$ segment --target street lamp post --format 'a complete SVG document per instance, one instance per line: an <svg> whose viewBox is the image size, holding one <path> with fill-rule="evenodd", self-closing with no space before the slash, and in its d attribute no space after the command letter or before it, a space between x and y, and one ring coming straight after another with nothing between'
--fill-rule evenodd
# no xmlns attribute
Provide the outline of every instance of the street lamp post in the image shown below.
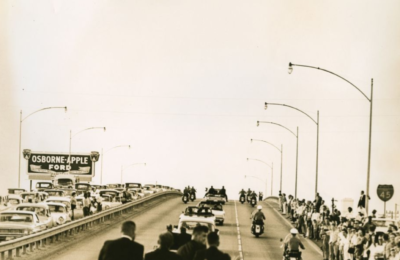
<svg viewBox="0 0 400 260"><path fill-rule="evenodd" d="M273 194L273 163L272 161L272 166L265 162L261 160L257 159L247 158L247 161L252 160L257 161L263 163L269 167L270 167L271 171L271 197ZM265 195L267 195L267 184L266 186Z"/></svg>
<svg viewBox="0 0 400 260"><path fill-rule="evenodd" d="M20 183L21 169L20 171L21 165L21 148L22 130L22 122L26 119L32 115L36 113L44 110L55 109L64 109L66 113L67 112L67 108L66 106L64 107L48 107L37 110L33 112L24 118L22 118L22 109L20 112L20 124L19 143L19 155L18 174L18 188L20 188Z"/></svg>
<svg viewBox="0 0 400 260"><path fill-rule="evenodd" d="M370 103L370 107L369 126L369 137L368 154L367 173L366 194L366 211L368 215L369 194L370 178L370 171L371 153L371 149L372 127L372 120L373 98L373 79L371 79L371 94L370 98L355 85L351 82L343 77L335 73L325 69L318 67L311 66L307 65L301 65L297 64L289 63L289 66L288 73L291 74L293 70L293 66L303 67L315 69L323 71L329 73L338 77L345 81L351 85L359 91Z"/></svg>
<svg viewBox="0 0 400 260"><path fill-rule="evenodd" d="M131 166L137 165L141 165L144 164L142 165L146 166L146 163L134 163L135 164L131 164L126 166L125 167L121 166L121 178L120 176L121 180L121 185L123 182L122 183L123 178L122 180L123 175L123 171L127 168Z"/></svg>
<svg viewBox="0 0 400 260"><path fill-rule="evenodd" d="M116 148L127 147L129 148L127 149L130 149L130 145L117 145L119 146L115 146L109 149L104 152L103 151L103 147L102 150L101 155L102 153L101 159L102 157L101 162L101 170L100 181L100 185L102 185L103 169L103 162L105 153L106 153L111 150Z"/></svg>
<svg viewBox="0 0 400 260"><path fill-rule="evenodd" d="M267 141L258 139L251 139L251 142L256 141L258 141L266 143L271 145L277 149L281 154L281 158L280 175L280 190L282 190L282 171L283 155L283 144L281 144L281 149L280 149L275 145Z"/></svg>
<svg viewBox="0 0 400 260"><path fill-rule="evenodd" d="M303 111L295 107L290 106L285 104L271 103L269 103L265 102L265 109L267 109L268 105L277 105L291 108L296 110L302 113L312 120L316 125L317 127L317 131L316 150L316 168L315 187L315 197L318 192L318 169L319 151L319 111L317 111L317 120L315 120L309 115Z"/></svg>
<svg viewBox="0 0 400 260"><path fill-rule="evenodd" d="M71 169L71 153L72 139L73 137L80 133L88 130L99 129L103 129L105 133L106 129L106 127L89 127L91 128L87 128L80 131L72 135L72 130L70 130L69 148L69 155L68 159L69 167L69 173Z"/></svg>
<svg viewBox="0 0 400 260"><path fill-rule="evenodd" d="M276 125L281 127L287 130L291 133L296 137L296 164L295 181L295 198L297 198L297 184L298 166L298 141L299 133L299 129L297 126L297 134L296 134L292 131L286 127L282 125L273 122L263 121L257 121L257 125L258 127L260 123L267 123Z"/></svg>

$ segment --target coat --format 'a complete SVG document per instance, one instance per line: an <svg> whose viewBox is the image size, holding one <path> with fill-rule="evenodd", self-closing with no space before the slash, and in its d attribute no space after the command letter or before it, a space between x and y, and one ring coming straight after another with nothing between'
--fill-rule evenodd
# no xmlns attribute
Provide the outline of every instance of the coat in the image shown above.
<svg viewBox="0 0 400 260"><path fill-rule="evenodd" d="M211 260L231 260L231 257L227 254L220 251L217 247L213 246L212 246L207 249L205 249L197 251L193 259L194 260L206 260L204 259Z"/></svg>
<svg viewBox="0 0 400 260"><path fill-rule="evenodd" d="M144 250L144 246L129 239L124 237L118 239L106 241L103 246L100 253L98 260L143 260Z"/></svg>

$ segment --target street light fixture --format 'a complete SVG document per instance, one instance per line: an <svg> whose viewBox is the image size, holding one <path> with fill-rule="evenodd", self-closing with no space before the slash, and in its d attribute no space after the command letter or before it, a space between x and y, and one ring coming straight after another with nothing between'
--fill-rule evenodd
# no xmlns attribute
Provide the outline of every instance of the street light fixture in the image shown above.
<svg viewBox="0 0 400 260"><path fill-rule="evenodd" d="M102 150L101 155L102 153L101 159L102 157L101 162L101 170L100 181L100 185L102 185L103 169L103 165L104 155L109 151L116 148L127 147L128 147L129 150L132 147L129 145L117 145L119 146L115 146L109 149L104 152L103 151L103 147Z"/></svg>
<svg viewBox="0 0 400 260"><path fill-rule="evenodd" d="M280 190L282 190L282 173L283 157L283 144L281 144L281 149L280 149L275 145L267 141L258 139L251 139L251 142L256 141L263 142L269 144L277 149L281 154L281 158L280 175Z"/></svg>
<svg viewBox="0 0 400 260"><path fill-rule="evenodd" d="M343 77L335 73L325 69L318 67L317 67L306 65L292 64L290 61L289 66L289 75L292 71L294 66L310 68L320 70L329 73L338 77L345 81L351 85L355 88L370 102L369 135L368 156L367 174L366 193L366 212L368 213L369 196L370 176L370 171L371 153L371 149L372 127L372 119L373 97L373 79L371 79L371 96L370 98L355 85L351 82Z"/></svg>
<svg viewBox="0 0 400 260"><path fill-rule="evenodd" d="M297 134L296 134L292 131L286 127L277 123L265 121L257 121L257 125L258 127L260 123L267 123L276 125L281 127L287 130L291 133L296 137L296 165L295 182L295 198L297 198L297 184L298 166L298 141L299 133L299 129L297 126Z"/></svg>
<svg viewBox="0 0 400 260"><path fill-rule="evenodd" d="M72 139L73 137L82 132L89 130L99 129L103 129L105 133L106 129L106 127L89 127L91 128L87 128L80 131L72 135L72 130L70 130L70 134L69 147L69 155L68 159L69 163L69 173L71 169L71 153Z"/></svg>
<svg viewBox="0 0 400 260"><path fill-rule="evenodd" d="M67 106L63 107L46 107L35 111L30 114L24 118L22 118L22 109L20 112L20 126L19 145L19 156L18 175L18 188L20 188L20 183L21 169L20 171L21 165L21 148L22 130L22 122L32 115L36 113L44 110L55 109L64 109L66 113L67 111Z"/></svg>
<svg viewBox="0 0 400 260"><path fill-rule="evenodd" d="M269 108L268 107L268 105L275 105L282 106L286 107L291 108L300 112L307 116L309 118L316 124L317 128L317 132L316 151L316 168L315 187L315 196L316 196L318 188L318 170L319 152L319 111L317 111L317 120L315 120L309 115L303 111L295 107L289 105L276 103L269 103L265 102L265 109Z"/></svg>
<svg viewBox="0 0 400 260"><path fill-rule="evenodd" d="M273 164L272 162L272 166L267 163L263 161L258 159L248 158L247 157L247 161L252 160L257 161L263 163L268 166L271 170L271 197L273 194ZM265 193L267 196L267 185L266 183L266 188Z"/></svg>
<svg viewBox="0 0 400 260"><path fill-rule="evenodd" d="M123 183L122 180L123 175L123 171L129 167L136 165L142 165L146 166L146 163L134 163L129 165L128 165L124 167L122 165L121 168L121 184Z"/></svg>

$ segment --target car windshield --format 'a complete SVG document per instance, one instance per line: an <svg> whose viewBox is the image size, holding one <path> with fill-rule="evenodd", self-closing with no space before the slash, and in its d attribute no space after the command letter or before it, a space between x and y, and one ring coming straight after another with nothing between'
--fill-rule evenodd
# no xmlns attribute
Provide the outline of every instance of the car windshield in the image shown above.
<svg viewBox="0 0 400 260"><path fill-rule="evenodd" d="M158 188L161 188L161 185L157 185L154 187Z"/></svg>
<svg viewBox="0 0 400 260"><path fill-rule="evenodd" d="M38 188L51 188L52 186L52 184L50 183L37 183L36 186Z"/></svg>
<svg viewBox="0 0 400 260"><path fill-rule="evenodd" d="M25 214L11 213L4 213L0 215L0 222L27 222L31 223L33 222L33 218L32 215Z"/></svg>
<svg viewBox="0 0 400 260"><path fill-rule="evenodd" d="M77 184L75 185L76 189L85 190L90 190L90 185L81 184Z"/></svg>
<svg viewBox="0 0 400 260"><path fill-rule="evenodd" d="M30 193L26 194L21 194L21 197L24 199L28 198L29 199L34 199L35 198L35 194L31 194Z"/></svg>
<svg viewBox="0 0 400 260"><path fill-rule="evenodd" d="M118 184L109 184L108 187L112 189L113 188L118 188Z"/></svg>
<svg viewBox="0 0 400 260"><path fill-rule="evenodd" d="M103 203L104 202L112 202L112 198L109 196L102 196Z"/></svg>
<svg viewBox="0 0 400 260"><path fill-rule="evenodd" d="M394 224L394 221L388 220L372 220L372 222L375 226L380 227L389 227L390 224Z"/></svg>
<svg viewBox="0 0 400 260"><path fill-rule="evenodd" d="M22 193L23 191L24 193L24 190L14 189L9 189L8 192L8 194L16 194L17 195Z"/></svg>
<svg viewBox="0 0 400 260"><path fill-rule="evenodd" d="M181 227L185 227L188 230L193 230L197 225L206 226L207 226L209 230L214 231L213 225L212 224L198 221L182 221L181 223Z"/></svg>
<svg viewBox="0 0 400 260"><path fill-rule="evenodd" d="M56 205L49 205L49 208L50 212L55 213L64 213L65 211L65 207L60 206Z"/></svg>
<svg viewBox="0 0 400 260"><path fill-rule="evenodd" d="M59 179L57 180L58 184L58 185L67 186L69 186L73 185L73 181L70 179Z"/></svg>
<svg viewBox="0 0 400 260"><path fill-rule="evenodd" d="M140 188L140 184L130 183L129 183L125 185L127 186L125 187L132 188Z"/></svg>
<svg viewBox="0 0 400 260"><path fill-rule="evenodd" d="M103 196L104 195L115 196L118 194L116 192L110 191L100 191L100 195Z"/></svg>
<svg viewBox="0 0 400 260"><path fill-rule="evenodd" d="M9 201L8 202L12 205L18 205L20 203L18 199L9 199Z"/></svg>
<svg viewBox="0 0 400 260"><path fill-rule="evenodd" d="M55 196L62 197L63 193L62 191L49 190L45 192L50 196Z"/></svg>

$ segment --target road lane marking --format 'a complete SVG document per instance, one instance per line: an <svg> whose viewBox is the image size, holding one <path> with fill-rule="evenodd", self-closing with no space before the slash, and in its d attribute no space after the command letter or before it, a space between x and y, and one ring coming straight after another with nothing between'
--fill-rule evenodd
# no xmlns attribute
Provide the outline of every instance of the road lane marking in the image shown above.
<svg viewBox="0 0 400 260"><path fill-rule="evenodd" d="M236 201L234 201L235 207L236 222L237 228L238 247L239 254L239 258L236 259L241 260L245 259L243 258L242 245L240 231L240 227L239 223L238 214L236 203Z"/></svg>
<svg viewBox="0 0 400 260"><path fill-rule="evenodd" d="M292 223L280 214L274 207L269 204L269 202L265 201L263 202L265 203L271 207L277 214L278 215L283 219L291 226L293 227ZM308 244L311 245L314 249L315 250L321 255L322 255L322 251L321 250L318 246L313 243L315 242L310 241L307 239L305 239Z"/></svg>

